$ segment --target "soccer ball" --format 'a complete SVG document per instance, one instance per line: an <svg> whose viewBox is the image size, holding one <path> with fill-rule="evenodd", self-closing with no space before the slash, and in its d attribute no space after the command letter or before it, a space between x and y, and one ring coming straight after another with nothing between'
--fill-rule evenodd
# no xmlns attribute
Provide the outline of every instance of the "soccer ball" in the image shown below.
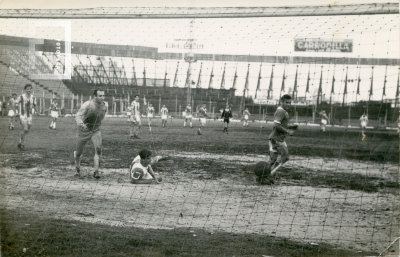
<svg viewBox="0 0 400 257"><path fill-rule="evenodd" d="M261 178L265 178L269 176L271 172L271 167L269 163L264 161L261 161L257 163L253 166L253 170L255 174L255 175Z"/></svg>

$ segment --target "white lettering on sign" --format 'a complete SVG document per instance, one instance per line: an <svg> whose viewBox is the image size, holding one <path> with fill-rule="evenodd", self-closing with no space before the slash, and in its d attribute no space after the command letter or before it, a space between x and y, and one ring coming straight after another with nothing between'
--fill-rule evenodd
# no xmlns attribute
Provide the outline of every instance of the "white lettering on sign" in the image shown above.
<svg viewBox="0 0 400 257"><path fill-rule="evenodd" d="M301 51L324 52L353 52L353 42L351 39L339 40L333 40L315 39L311 39L305 38L307 39L295 39L294 42L295 51Z"/></svg>

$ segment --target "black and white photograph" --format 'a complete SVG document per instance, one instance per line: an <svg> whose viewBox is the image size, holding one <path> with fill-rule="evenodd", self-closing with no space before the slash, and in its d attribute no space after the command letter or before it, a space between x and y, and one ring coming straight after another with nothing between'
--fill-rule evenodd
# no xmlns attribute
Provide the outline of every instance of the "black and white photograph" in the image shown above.
<svg viewBox="0 0 400 257"><path fill-rule="evenodd" d="M1 0L0 5L0 256L222 256L226 257L335 256L400 256L399 142L400 38L399 0L304 0L231 0L114 0L81 1L41 0Z"/></svg>

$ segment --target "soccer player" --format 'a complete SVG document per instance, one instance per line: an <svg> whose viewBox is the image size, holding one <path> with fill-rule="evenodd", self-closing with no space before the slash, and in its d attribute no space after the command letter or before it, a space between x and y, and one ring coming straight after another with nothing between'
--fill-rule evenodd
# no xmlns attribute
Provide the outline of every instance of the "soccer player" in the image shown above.
<svg viewBox="0 0 400 257"><path fill-rule="evenodd" d="M23 130L20 136L20 143L18 144L18 148L23 151L25 151L25 138L29 131L32 124L32 114L33 116L32 110L36 111L36 100L33 96L32 90L33 88L31 84L26 84L24 87L25 93L21 95L21 96L17 98L17 102L19 110L18 112L20 119L21 126L23 127Z"/></svg>
<svg viewBox="0 0 400 257"><path fill-rule="evenodd" d="M366 129L366 127L368 123L368 118L366 114L364 113L360 118L361 126L361 130L363 138L363 141L366 136L364 133Z"/></svg>
<svg viewBox="0 0 400 257"><path fill-rule="evenodd" d="M321 120L320 127L321 131L325 132L326 128L326 124L327 124L329 119L328 116L327 116L325 111L321 111L319 114L321 115Z"/></svg>
<svg viewBox="0 0 400 257"><path fill-rule="evenodd" d="M153 106L151 106L153 105L149 103L147 110L147 114L148 124L151 131L151 123L153 116L154 118L154 113L155 111Z"/></svg>
<svg viewBox="0 0 400 257"><path fill-rule="evenodd" d="M249 116L251 116L250 112L249 112L247 107L243 113L244 119L244 121L243 126L247 126L247 127L249 126L248 123Z"/></svg>
<svg viewBox="0 0 400 257"><path fill-rule="evenodd" d="M232 116L231 108L230 108L229 104L226 104L226 108L223 111L221 117L222 118L224 119L224 128L223 132L226 132L228 135L228 128L229 120Z"/></svg>
<svg viewBox="0 0 400 257"><path fill-rule="evenodd" d="M8 102L8 110L9 124L9 128L10 130L14 130L14 127L15 123L17 120L18 111L17 106L17 94L15 93L13 93Z"/></svg>
<svg viewBox="0 0 400 257"><path fill-rule="evenodd" d="M130 137L130 138L139 139L140 139L137 134L138 134L138 130L141 128L140 109L139 95L136 95L134 100L131 105L132 114L131 117Z"/></svg>
<svg viewBox="0 0 400 257"><path fill-rule="evenodd" d="M130 105L129 106L129 102L128 101L128 105L126 109L127 120L129 124L131 121L132 109Z"/></svg>
<svg viewBox="0 0 400 257"><path fill-rule="evenodd" d="M94 98L91 100L85 102L81 107L76 115L76 120L78 127L78 142L76 147L76 151L74 151L74 157L76 170L75 175L78 176L80 175L80 163L85 145L90 140L92 141L95 150L94 161L94 178L99 178L99 165L100 159L102 152L102 138L100 129L101 123L104 118L107 111L107 106L104 101L105 94L104 90L95 89L93 94Z"/></svg>
<svg viewBox="0 0 400 257"><path fill-rule="evenodd" d="M285 141L286 135L292 136L294 134L294 130L291 128L297 128L297 125L289 126L289 117L288 110L291 104L291 95L286 94L281 97L281 102L274 115L274 121L273 130L269 137L269 144L271 172L271 176L275 173L277 169L289 160L289 155L288 148ZM281 159L280 164L277 160L279 154L281 155ZM274 180L270 179L272 182Z"/></svg>
<svg viewBox="0 0 400 257"><path fill-rule="evenodd" d="M52 121L49 127L52 129L56 130L56 124L57 118L58 118L60 113L60 109L57 102L57 99L54 98L50 107L50 111L52 119Z"/></svg>
<svg viewBox="0 0 400 257"><path fill-rule="evenodd" d="M152 152L148 150L144 149L140 151L138 156L134 159L130 167L130 177L131 183L136 184L143 184L160 183L162 180L161 176L157 178L151 166L153 164L156 162L152 157Z"/></svg>
<svg viewBox="0 0 400 257"><path fill-rule="evenodd" d="M198 113L199 120L200 122L200 126L198 130L198 135L202 135L202 131L201 129L205 126L206 122L206 118L210 118L206 113L207 109L206 111L206 104L203 104L203 106L199 108Z"/></svg>
<svg viewBox="0 0 400 257"><path fill-rule="evenodd" d="M185 117L184 126L183 124L184 128L186 126L186 122L189 122L190 127L192 128L192 109L190 104L189 103L186 107L185 112L186 113Z"/></svg>
<svg viewBox="0 0 400 257"><path fill-rule="evenodd" d="M161 115L162 123L162 125L164 128L167 122L168 113L168 109L164 106L166 105L164 104L160 111Z"/></svg>

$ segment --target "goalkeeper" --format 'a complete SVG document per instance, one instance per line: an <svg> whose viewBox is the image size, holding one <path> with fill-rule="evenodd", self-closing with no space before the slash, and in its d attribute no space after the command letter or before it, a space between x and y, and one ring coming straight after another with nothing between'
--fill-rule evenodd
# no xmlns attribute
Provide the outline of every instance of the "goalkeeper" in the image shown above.
<svg viewBox="0 0 400 257"><path fill-rule="evenodd" d="M294 134L294 130L297 129L297 125L289 126L289 115L287 110L291 107L291 96L285 93L280 100L281 104L277 109L274 115L274 125L273 130L269 137L269 144L271 172L271 175L275 173L279 167L280 167L289 160L289 153L288 148L285 141L286 135L292 136ZM279 163L277 160L279 155L281 155L281 159Z"/></svg>
<svg viewBox="0 0 400 257"><path fill-rule="evenodd" d="M153 170L151 165L153 165L159 161L168 159L171 157L164 157L158 156L152 157L152 152L148 150L144 149L139 152L139 155L135 157L130 166L130 179L131 183L136 184L144 184L161 183L162 179L160 176L156 176Z"/></svg>

